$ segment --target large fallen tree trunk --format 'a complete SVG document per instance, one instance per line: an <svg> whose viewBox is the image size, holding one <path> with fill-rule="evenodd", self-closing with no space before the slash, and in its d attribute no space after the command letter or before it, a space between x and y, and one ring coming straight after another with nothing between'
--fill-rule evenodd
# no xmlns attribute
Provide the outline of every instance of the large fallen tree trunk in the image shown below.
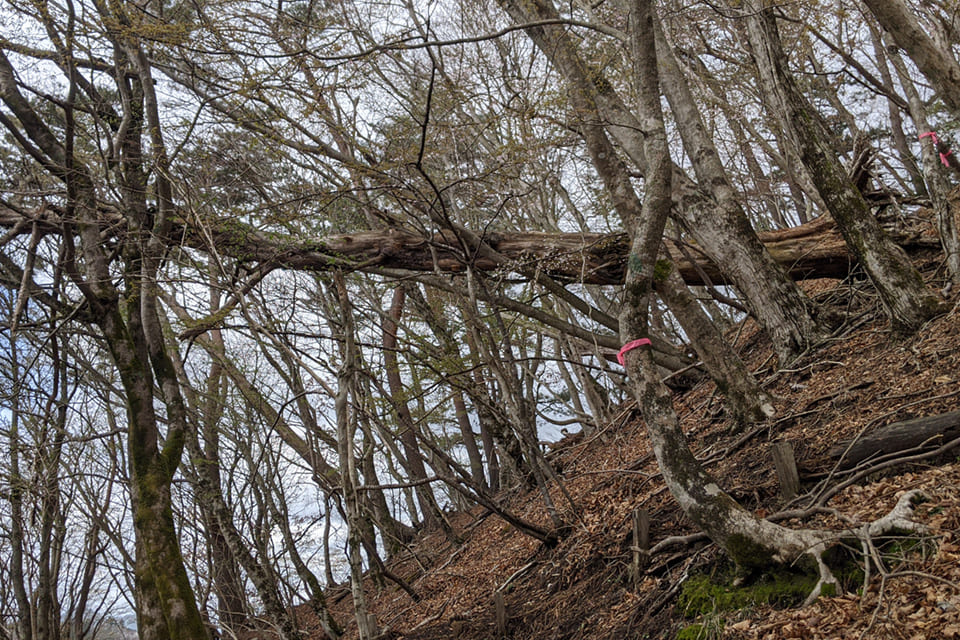
<svg viewBox="0 0 960 640"><path fill-rule="evenodd" d="M427 272L461 273L470 265L481 271L498 271L508 276L511 270L488 255L495 252L515 265L514 274L534 268L560 281L605 285L622 284L629 245L626 234L509 232L489 231L481 237L492 252L467 254L453 231L438 232L429 237L397 229L388 229L309 238L278 231L265 231L232 219L182 223L178 243L203 250L212 244L220 254L269 268L327 271L335 267L371 272L387 269ZM807 224L789 229L758 234L773 257L796 279L846 276L855 263L832 219L823 216ZM681 246L674 240L665 240L666 248L687 284L726 284L726 278L712 261L694 245ZM934 220L923 215L887 220L883 227L896 243L909 252L940 247ZM34 222L44 231L56 233L61 229L56 209L46 206L34 215L0 206L0 226L29 233ZM104 220L104 236L118 232L119 216L116 221Z"/></svg>
<svg viewBox="0 0 960 640"><path fill-rule="evenodd" d="M484 256L465 256L454 232L440 232L428 238L394 229L347 234L297 241L225 225L211 230L217 249L234 257L301 269L326 270L336 265L370 271L386 268L419 271L456 273L465 271L468 264L479 270L504 270L504 266ZM490 248L520 266L536 268L558 280L596 284L622 284L629 246L626 234L604 234L513 232L491 231L482 237ZM760 238L773 256L796 279L843 277L849 273L854 261L832 219L822 217L805 225L785 230L760 233ZM693 245L680 246L674 240L666 240L667 249L685 281L693 285L726 283L725 277L713 262ZM917 216L888 221L884 226L894 241L909 252L940 246L934 222L928 218Z"/></svg>

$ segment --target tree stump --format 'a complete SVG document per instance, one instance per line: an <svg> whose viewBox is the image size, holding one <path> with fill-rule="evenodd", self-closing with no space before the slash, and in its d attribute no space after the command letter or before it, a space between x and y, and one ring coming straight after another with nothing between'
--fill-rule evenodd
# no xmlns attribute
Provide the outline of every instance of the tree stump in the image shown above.
<svg viewBox="0 0 960 640"><path fill-rule="evenodd" d="M789 501L796 497L799 493L799 473L796 464L793 448L789 442L783 441L776 441L772 446L773 461L777 472L782 496Z"/></svg>

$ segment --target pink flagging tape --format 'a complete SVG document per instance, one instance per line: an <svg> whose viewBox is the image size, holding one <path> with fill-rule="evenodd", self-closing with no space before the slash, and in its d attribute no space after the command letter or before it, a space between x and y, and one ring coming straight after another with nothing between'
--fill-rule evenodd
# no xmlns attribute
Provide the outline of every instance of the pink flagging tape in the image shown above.
<svg viewBox="0 0 960 640"><path fill-rule="evenodd" d="M649 338L642 338L626 343L620 350L617 355L617 360L621 366L625 366L625 354L629 351L638 347L652 344Z"/></svg>
<svg viewBox="0 0 960 640"><path fill-rule="evenodd" d="M940 141L935 131L930 131L921 134L917 137L921 140L927 137L930 137L935 149L937 151L942 164L947 167L950 167L949 156L953 153L952 149L945 152L940 152L939 147Z"/></svg>

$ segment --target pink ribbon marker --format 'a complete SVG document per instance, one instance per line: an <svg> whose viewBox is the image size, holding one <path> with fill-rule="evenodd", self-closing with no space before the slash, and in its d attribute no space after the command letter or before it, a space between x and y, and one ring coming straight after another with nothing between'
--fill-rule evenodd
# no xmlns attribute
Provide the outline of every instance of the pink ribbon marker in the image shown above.
<svg viewBox="0 0 960 640"><path fill-rule="evenodd" d="M620 350L617 355L617 360L621 366L625 366L625 354L631 350L644 345L652 345L650 339L646 338L642 338L626 343Z"/></svg>
<svg viewBox="0 0 960 640"><path fill-rule="evenodd" d="M950 149L945 153L939 151L939 147L940 141L937 135L934 131L930 131L917 136L921 140L927 137L930 137L936 151L937 150L942 164L947 167L950 167L949 156L954 152Z"/></svg>

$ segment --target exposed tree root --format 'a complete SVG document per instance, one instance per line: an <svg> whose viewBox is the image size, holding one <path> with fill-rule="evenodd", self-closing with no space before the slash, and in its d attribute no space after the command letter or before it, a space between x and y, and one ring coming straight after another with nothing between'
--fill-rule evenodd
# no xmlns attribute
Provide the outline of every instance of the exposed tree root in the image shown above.
<svg viewBox="0 0 960 640"><path fill-rule="evenodd" d="M888 514L850 532L863 544L865 571L869 576L870 553L866 550L873 548L873 539L895 532L926 533L927 527L911 519L914 506L929 499L928 495L918 490L913 490L902 495L892 510ZM817 565L820 577L817 583L804 602L804 606L809 605L825 593L835 592L838 581L823 559L826 552L837 543L837 537L833 532L807 530L795 532L801 540L808 537L819 540L806 549L803 554L813 559Z"/></svg>

